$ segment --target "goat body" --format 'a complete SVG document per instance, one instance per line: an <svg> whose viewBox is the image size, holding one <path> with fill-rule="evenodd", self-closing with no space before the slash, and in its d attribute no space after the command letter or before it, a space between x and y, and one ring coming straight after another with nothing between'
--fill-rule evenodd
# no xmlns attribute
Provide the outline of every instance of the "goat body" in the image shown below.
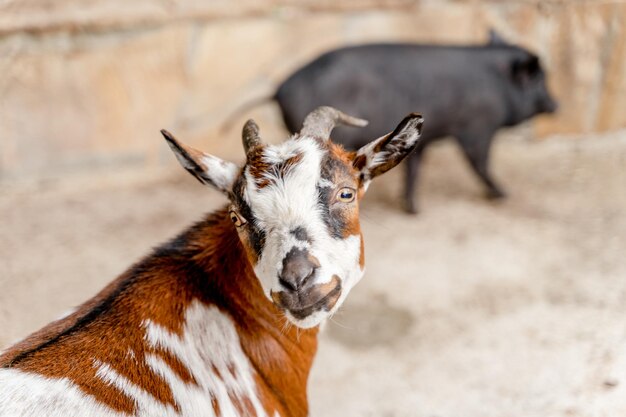
<svg viewBox="0 0 626 417"><path fill-rule="evenodd" d="M297 329L287 326L278 309L264 296L226 211L222 210L210 216L173 240L158 248L69 316L50 324L0 356L0 416L115 416L127 414L143 416L227 416L238 415L263 416L307 416L306 382L317 345L317 329Z"/></svg>
<svg viewBox="0 0 626 417"><path fill-rule="evenodd" d="M306 384L317 345L317 326L337 310L364 273L364 246L358 218L358 202L372 179L394 167L417 147L423 118L417 114L408 114L392 132L367 144L356 152L349 152L327 139L336 122L362 126L367 123L329 107L321 107L308 115L301 133L278 145L264 145L255 121L247 121L242 136L247 161L243 167L181 144L167 130L162 132L182 166L204 184L217 188L229 198L230 204L155 251L66 318L51 324L0 355L0 417L121 416L265 416L302 417L308 414Z"/></svg>

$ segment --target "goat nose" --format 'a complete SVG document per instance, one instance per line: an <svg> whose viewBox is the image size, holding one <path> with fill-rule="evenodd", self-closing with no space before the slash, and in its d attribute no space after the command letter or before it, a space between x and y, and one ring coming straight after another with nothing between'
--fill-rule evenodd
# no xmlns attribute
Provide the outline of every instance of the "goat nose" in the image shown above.
<svg viewBox="0 0 626 417"><path fill-rule="evenodd" d="M306 250L292 249L283 260L283 267L279 279L280 284L287 289L293 291L297 291L306 286L308 282L314 275L319 266L319 261L313 256L309 254Z"/></svg>

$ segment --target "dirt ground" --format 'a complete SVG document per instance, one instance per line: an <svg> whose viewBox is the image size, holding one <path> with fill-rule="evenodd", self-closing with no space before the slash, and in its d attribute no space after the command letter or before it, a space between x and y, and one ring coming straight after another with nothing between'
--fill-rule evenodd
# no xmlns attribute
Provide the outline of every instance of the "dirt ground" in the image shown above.
<svg viewBox="0 0 626 417"><path fill-rule="evenodd" d="M505 137L498 141L493 156L494 172L510 193L510 199L495 204L482 199L482 189L451 142L437 145L427 152L420 189L420 214L414 218L399 211L400 170L378 180L363 203L362 224L365 236L367 273L346 304L325 329L310 382L312 416L443 417L626 416L626 131L593 138L555 138L540 142ZM155 245L172 236L206 212L225 203L217 193L204 188L178 170L174 176L137 181L119 180L79 187L4 188L0 196L0 348L24 336L89 297Z"/></svg>

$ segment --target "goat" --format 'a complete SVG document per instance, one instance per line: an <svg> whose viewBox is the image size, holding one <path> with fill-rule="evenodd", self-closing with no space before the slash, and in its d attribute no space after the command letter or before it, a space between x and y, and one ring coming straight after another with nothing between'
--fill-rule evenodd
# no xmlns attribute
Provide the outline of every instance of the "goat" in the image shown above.
<svg viewBox="0 0 626 417"><path fill-rule="evenodd" d="M300 132L281 144L272 146L262 143L256 123L250 120L245 124L242 137L247 160L242 167L186 146L166 131L161 131L182 166L204 184L210 185L228 196L230 205L213 213L172 240L163 244L67 317L53 322L0 355L0 416L282 416L305 416L309 413L305 386L316 350L318 326L338 309L364 272L363 241L358 219L358 202L372 179L399 164L418 144L422 122L421 115L409 114L392 133L369 143L356 152L348 152L328 139L336 123L358 126L368 123L329 107L320 107L308 115Z"/></svg>

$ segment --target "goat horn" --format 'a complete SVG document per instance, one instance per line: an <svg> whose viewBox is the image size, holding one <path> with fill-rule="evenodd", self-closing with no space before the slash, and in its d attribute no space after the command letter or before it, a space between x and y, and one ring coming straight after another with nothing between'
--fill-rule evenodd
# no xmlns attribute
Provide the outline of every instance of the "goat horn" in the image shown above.
<svg viewBox="0 0 626 417"><path fill-rule="evenodd" d="M367 125L369 121L362 119L347 115L340 111L332 107L326 106L321 106L308 114L304 121L302 130L300 131L301 136L308 136L319 137L324 139L328 139L333 128L338 124L359 127L363 127Z"/></svg>
<svg viewBox="0 0 626 417"><path fill-rule="evenodd" d="M242 140L245 153L248 154L251 149L260 145L261 141L259 134L259 128L255 121L250 118L244 125L242 132Z"/></svg>

